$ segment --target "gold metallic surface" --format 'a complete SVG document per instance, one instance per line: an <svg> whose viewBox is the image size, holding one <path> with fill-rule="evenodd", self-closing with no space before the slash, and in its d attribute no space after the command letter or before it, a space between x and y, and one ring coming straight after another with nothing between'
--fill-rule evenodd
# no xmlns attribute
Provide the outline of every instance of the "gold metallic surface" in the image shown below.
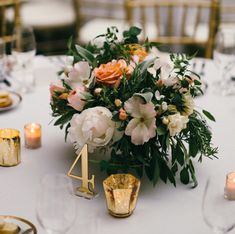
<svg viewBox="0 0 235 234"><path fill-rule="evenodd" d="M88 177L89 177L88 170L88 153L87 144L84 145L84 146L77 157L76 158L68 172L67 175L72 178L83 181L82 182L82 185L76 189L76 195L81 196L85 198L90 199L97 195L96 194L94 191L95 187L95 183L94 182L95 177L93 174L90 180ZM81 158L81 166L82 176L79 176L72 174L72 172L77 163L80 158ZM91 184L92 189L89 188L89 184Z"/></svg>
<svg viewBox="0 0 235 234"><path fill-rule="evenodd" d="M20 138L20 133L18 130L12 129L0 129L0 166L14 166L18 165L21 161L21 154L20 149L21 151Z"/></svg>
<svg viewBox="0 0 235 234"><path fill-rule="evenodd" d="M139 193L140 183L139 179L130 174L113 174L107 178L103 181L103 185L106 198L107 207L109 212L112 216L119 217L127 217L131 215L135 209L138 196Z"/></svg>

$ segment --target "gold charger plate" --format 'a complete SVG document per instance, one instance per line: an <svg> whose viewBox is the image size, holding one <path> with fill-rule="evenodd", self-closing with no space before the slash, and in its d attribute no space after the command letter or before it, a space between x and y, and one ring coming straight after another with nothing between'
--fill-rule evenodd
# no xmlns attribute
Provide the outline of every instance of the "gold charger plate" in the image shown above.
<svg viewBox="0 0 235 234"><path fill-rule="evenodd" d="M13 223L19 226L20 227L20 231L19 234L25 234L23 233L32 234L37 234L37 230L34 224L33 224L29 221L26 219L20 217L14 216L0 215L0 219L6 222L8 222Z"/></svg>

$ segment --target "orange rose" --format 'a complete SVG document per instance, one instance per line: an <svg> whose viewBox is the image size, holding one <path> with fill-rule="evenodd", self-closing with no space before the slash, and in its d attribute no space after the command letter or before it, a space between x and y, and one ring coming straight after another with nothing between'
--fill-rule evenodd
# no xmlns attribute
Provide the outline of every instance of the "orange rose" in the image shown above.
<svg viewBox="0 0 235 234"><path fill-rule="evenodd" d="M129 44L128 47L130 50L130 54L133 56L137 56L139 58L139 62L141 62L146 58L148 54L143 46L142 46L138 44Z"/></svg>
<svg viewBox="0 0 235 234"><path fill-rule="evenodd" d="M97 82L109 85L113 85L114 87L118 87L124 75L126 75L128 79L129 78L133 70L133 67L127 65L126 61L122 59L121 59L117 61L115 60L106 64L102 64L97 68L94 69L94 72Z"/></svg>

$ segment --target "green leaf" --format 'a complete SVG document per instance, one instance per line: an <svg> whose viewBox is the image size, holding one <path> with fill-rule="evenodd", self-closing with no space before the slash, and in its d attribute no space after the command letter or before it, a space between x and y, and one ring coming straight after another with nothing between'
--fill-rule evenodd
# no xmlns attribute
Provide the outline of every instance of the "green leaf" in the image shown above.
<svg viewBox="0 0 235 234"><path fill-rule="evenodd" d="M195 157L196 157L197 153L198 155L199 150L198 146L195 141L192 137L190 137L189 142L189 152L190 156Z"/></svg>
<svg viewBox="0 0 235 234"><path fill-rule="evenodd" d="M176 151L175 154L177 160L182 167L184 164L184 153L181 147L179 142L177 142L175 150Z"/></svg>
<svg viewBox="0 0 235 234"><path fill-rule="evenodd" d="M72 117L74 113L73 112L69 112L63 115L58 119L56 121L54 124L55 126L59 125L62 125L66 123L71 120Z"/></svg>
<svg viewBox="0 0 235 234"><path fill-rule="evenodd" d="M145 102L146 103L147 103L151 102L153 95L151 92L148 92L144 93L135 93L133 96L141 97Z"/></svg>
<svg viewBox="0 0 235 234"><path fill-rule="evenodd" d="M180 179L183 184L188 184L189 182L189 173L187 168L185 167L181 170L180 175Z"/></svg>
<svg viewBox="0 0 235 234"><path fill-rule="evenodd" d="M138 65L137 64L137 69L139 69L141 74L144 74L142 73L146 72L147 68L151 65L153 64L156 59L157 58L151 58L153 59L146 60L141 63Z"/></svg>
<svg viewBox="0 0 235 234"><path fill-rule="evenodd" d="M209 112L205 110L202 111L205 116L212 121L216 122L214 121L216 121L213 115Z"/></svg>
<svg viewBox="0 0 235 234"><path fill-rule="evenodd" d="M157 132L158 136L161 136L166 134L167 130L166 126L165 125L161 125L157 127Z"/></svg>
<svg viewBox="0 0 235 234"><path fill-rule="evenodd" d="M107 161L103 160L101 161L100 162L100 170L103 171L107 170L107 169L109 165L109 163Z"/></svg>
<svg viewBox="0 0 235 234"><path fill-rule="evenodd" d="M92 53L89 52L89 51L82 47L78 45L75 45L77 51L79 55L85 59L90 65L95 66L95 58Z"/></svg>
<svg viewBox="0 0 235 234"><path fill-rule="evenodd" d="M141 32L142 30L139 28L135 26L131 26L133 27L130 27L129 31L130 35L134 36L138 36Z"/></svg>
<svg viewBox="0 0 235 234"><path fill-rule="evenodd" d="M143 174L143 167L135 167L135 170L139 178L142 178Z"/></svg>
<svg viewBox="0 0 235 234"><path fill-rule="evenodd" d="M153 185L155 186L157 184L160 174L160 169L159 164L157 159L156 158L155 162L153 174Z"/></svg>
<svg viewBox="0 0 235 234"><path fill-rule="evenodd" d="M72 49L73 37L71 36L68 41L67 44L68 49L71 50Z"/></svg>

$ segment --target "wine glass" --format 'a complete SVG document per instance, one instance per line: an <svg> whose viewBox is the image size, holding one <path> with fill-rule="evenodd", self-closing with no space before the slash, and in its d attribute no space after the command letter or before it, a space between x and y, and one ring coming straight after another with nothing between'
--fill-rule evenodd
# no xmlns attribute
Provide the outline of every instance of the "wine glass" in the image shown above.
<svg viewBox="0 0 235 234"><path fill-rule="evenodd" d="M210 176L207 181L206 184L203 196L202 207L203 218L207 225L211 228L214 233L220 234L224 234L228 232L234 228L235 224L235 200L229 200L225 192L226 190L226 175L223 173L217 173ZM234 185L233 190L231 195L235 198L235 187Z"/></svg>
<svg viewBox="0 0 235 234"><path fill-rule="evenodd" d="M234 68L235 64L235 33L233 30L225 29L221 30L219 30L217 34L215 44L214 53L213 55L215 64L217 67L219 72L219 76L220 80L219 81L214 83L216 93L218 93L224 95L230 95L235 94L235 80L234 82L235 72Z"/></svg>
<svg viewBox="0 0 235 234"><path fill-rule="evenodd" d="M41 190L40 190L36 209L38 221L48 234L65 234L70 228L75 220L76 216L76 207L75 198L73 192L72 184L70 178L62 174L48 174L43 177L41 184Z"/></svg>
<svg viewBox="0 0 235 234"><path fill-rule="evenodd" d="M13 40L11 46L11 52L13 56L16 61L18 66L15 73L15 77L18 82L21 86L20 88L22 92L27 92L32 90L34 85L34 79L32 69L32 62L34 57L36 53L36 43L34 34L33 29L31 26L27 26L23 25L14 29L13 35L14 35Z"/></svg>
<svg viewBox="0 0 235 234"><path fill-rule="evenodd" d="M6 53L5 52L5 44L4 40L0 39L0 82L3 82L5 78L4 75L5 57Z"/></svg>

